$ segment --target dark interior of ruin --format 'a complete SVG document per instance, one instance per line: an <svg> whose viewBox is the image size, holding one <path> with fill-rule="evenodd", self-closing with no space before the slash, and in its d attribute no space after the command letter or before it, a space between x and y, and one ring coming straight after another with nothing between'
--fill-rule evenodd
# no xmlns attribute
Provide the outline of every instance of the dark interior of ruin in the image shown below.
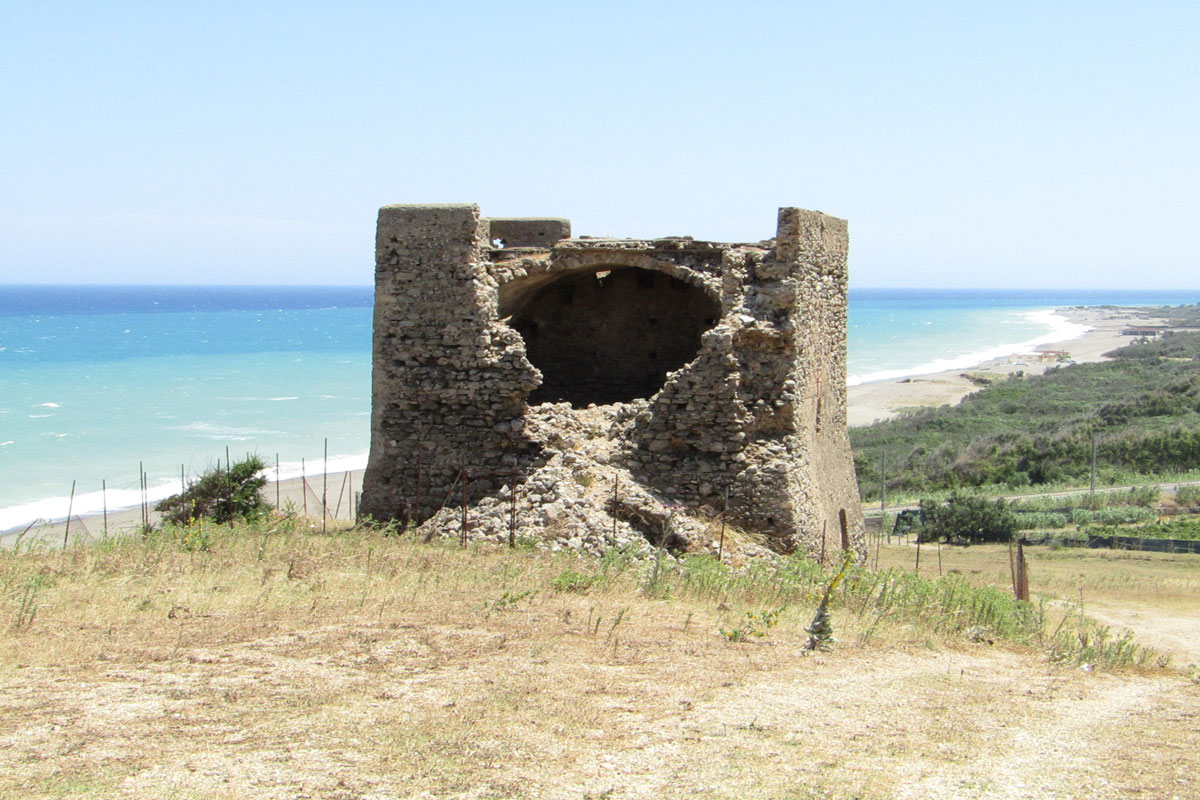
<svg viewBox="0 0 1200 800"><path fill-rule="evenodd" d="M502 287L501 313L524 338L528 360L543 373L543 383L529 397L530 404L565 401L578 408L650 397L663 386L667 374L691 361L699 350L701 333L714 326L720 315L719 303L702 289L663 273L632 267L611 266L590 271L544 275L536 285Z"/></svg>

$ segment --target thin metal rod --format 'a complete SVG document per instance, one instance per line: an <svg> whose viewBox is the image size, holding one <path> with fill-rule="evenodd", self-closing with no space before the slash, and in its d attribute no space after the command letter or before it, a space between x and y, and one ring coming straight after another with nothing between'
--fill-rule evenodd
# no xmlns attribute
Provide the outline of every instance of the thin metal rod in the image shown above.
<svg viewBox="0 0 1200 800"><path fill-rule="evenodd" d="M73 479L69 502L68 513L64 534L63 549L65 550L67 546L73 509L73 502L76 486L76 481Z"/></svg>
<svg viewBox="0 0 1200 800"><path fill-rule="evenodd" d="M347 471L343 473L343 481L341 485L333 514L333 518L336 519L339 517L341 503L351 476L351 471Z"/></svg>
<svg viewBox="0 0 1200 800"><path fill-rule="evenodd" d="M461 546L465 547L467 543L468 521L468 484L467 469L465 463L460 472L461 480L461 507L462 514L460 540Z"/></svg>
<svg viewBox="0 0 1200 800"><path fill-rule="evenodd" d="M140 507L143 531L147 526L147 518L144 485L144 477L143 462L139 461L139 487Z"/></svg>
<svg viewBox="0 0 1200 800"><path fill-rule="evenodd" d="M724 503L721 518L720 534L718 552L718 561L723 561L723 547L725 535L726 521L728 510L729 491L727 486L724 492Z"/></svg>
<svg viewBox="0 0 1200 800"><path fill-rule="evenodd" d="M612 513L613 519L613 530L612 532L614 544L617 540L618 516L618 501L619 479L619 474L614 474L613 497L613 509Z"/></svg>
<svg viewBox="0 0 1200 800"><path fill-rule="evenodd" d="M517 547L517 472L516 463L512 467L512 476L509 480L509 548Z"/></svg>
<svg viewBox="0 0 1200 800"><path fill-rule="evenodd" d="M1098 435L1093 433L1092 446L1091 465L1090 494L1094 496L1095 492L1096 471L1096 467L1098 440Z"/></svg>
<svg viewBox="0 0 1200 800"><path fill-rule="evenodd" d="M234 490L231 466L230 449L226 445L226 470L229 483L228 508L229 514L229 526L232 530L234 526Z"/></svg>

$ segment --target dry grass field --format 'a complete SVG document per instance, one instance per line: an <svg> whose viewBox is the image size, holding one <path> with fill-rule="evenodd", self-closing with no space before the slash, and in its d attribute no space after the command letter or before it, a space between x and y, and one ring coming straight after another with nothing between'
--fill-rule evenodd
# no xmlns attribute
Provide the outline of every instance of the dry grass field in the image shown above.
<svg viewBox="0 0 1200 800"><path fill-rule="evenodd" d="M801 561L731 573L696 559L678 568L614 556L600 563L566 555L455 546L347 530L322 537L281 525L274 529L201 528L56 551L0 553L0 798L675 798L1200 798L1200 688L1178 656L1169 668L1142 653L1143 666L1081 665L1082 651L1048 659L1047 626L1005 622L1013 607L1000 593L972 592L964 581L914 582L894 574L850 577L834 598L834 648L809 653L806 632L828 577ZM1170 617L1193 610L1200 560L1126 559L1065 550L1030 558L1035 589L1071 603L1083 586L1085 608L1136 602ZM993 562L1000 549L945 550L942 569L983 584L1007 578ZM880 553L881 565L909 565L912 548L893 546ZM922 572L937 568L922 552Z"/></svg>
<svg viewBox="0 0 1200 800"><path fill-rule="evenodd" d="M1054 601L1060 609L1082 610L1084 614L1116 629L1131 631L1139 642L1171 656L1181 666L1200 665L1200 556L1128 551L1030 547L1025 550L1032 594ZM968 547L943 546L940 550L941 573L959 573L975 583L1007 589L1011 586L1009 551L1006 545L976 545ZM879 567L913 570L917 567L915 546L886 545L880 550ZM939 552L935 545L922 546L920 573L931 578L939 575Z"/></svg>

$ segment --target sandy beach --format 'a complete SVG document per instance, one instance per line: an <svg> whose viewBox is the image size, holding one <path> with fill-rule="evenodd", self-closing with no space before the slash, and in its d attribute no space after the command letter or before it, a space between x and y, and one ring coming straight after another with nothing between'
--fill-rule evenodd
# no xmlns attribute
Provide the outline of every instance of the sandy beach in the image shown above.
<svg viewBox="0 0 1200 800"><path fill-rule="evenodd" d="M848 388L848 424L852 427L862 426L894 417L906 409L917 407L953 405L982 386L968 378L968 374L1008 374L1020 371L1026 374L1041 374L1064 358L1079 363L1102 361L1104 353L1130 343L1131 339L1121 334L1122 329L1134 322L1146 322L1129 310L1100 307L1079 308L1059 309L1058 313L1075 323L1091 328L1082 337L1040 345L1035 351L991 360L969 368L860 384Z"/></svg>

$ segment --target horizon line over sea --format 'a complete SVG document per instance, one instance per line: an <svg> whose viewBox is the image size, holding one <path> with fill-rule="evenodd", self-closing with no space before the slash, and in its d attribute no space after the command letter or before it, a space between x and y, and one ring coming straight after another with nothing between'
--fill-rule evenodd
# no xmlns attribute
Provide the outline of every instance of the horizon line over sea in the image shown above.
<svg viewBox="0 0 1200 800"><path fill-rule="evenodd" d="M0 531L66 516L72 480L77 482L73 516L140 504L139 461L148 475L152 501L179 491L181 471L190 478L224 459L225 454L257 453L272 465L279 454L281 478L298 477L303 458L309 475L321 474L324 439L329 439L330 472L363 468L369 444L372 286L219 286L11 285L0 287L0 489ZM849 385L968 367L989 360L1082 335L1086 329L1054 313L1062 307L1173 305L1198 302L1198 291L885 289L850 289L847 370Z"/></svg>

